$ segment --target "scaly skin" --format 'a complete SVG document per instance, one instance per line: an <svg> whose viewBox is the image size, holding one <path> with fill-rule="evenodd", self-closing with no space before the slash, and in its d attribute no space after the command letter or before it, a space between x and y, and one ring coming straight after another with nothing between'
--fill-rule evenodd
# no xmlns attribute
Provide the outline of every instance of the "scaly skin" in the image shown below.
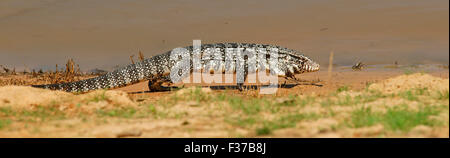
<svg viewBox="0 0 450 158"><path fill-rule="evenodd" d="M237 78L242 81L238 84L240 88L249 73L253 73L262 70L271 70L270 72L281 77L290 77L301 73L318 71L320 66L309 58L294 50L272 45L240 43L218 43L216 44L202 44L200 51L201 58L200 63L195 68L192 61L190 67L191 72L194 70L206 70L212 73L216 71L224 73L236 73L236 68L244 68L244 78ZM38 85L31 85L35 87L56 90L61 90L71 92L85 92L98 89L108 89L121 87L150 79L150 83L159 83L168 81L170 73L176 62L170 59L170 51L165 53L144 60L144 61L126 66L98 77L74 82L58 84ZM278 64L264 60L264 54L266 59L276 56L272 50L278 49ZM254 50L254 55L243 57L245 50ZM193 46L183 47L188 50L190 57L193 57ZM242 49L241 53L229 53L228 49ZM149 84L149 88L154 89L155 87ZM257 65L253 67L249 66L252 64Z"/></svg>

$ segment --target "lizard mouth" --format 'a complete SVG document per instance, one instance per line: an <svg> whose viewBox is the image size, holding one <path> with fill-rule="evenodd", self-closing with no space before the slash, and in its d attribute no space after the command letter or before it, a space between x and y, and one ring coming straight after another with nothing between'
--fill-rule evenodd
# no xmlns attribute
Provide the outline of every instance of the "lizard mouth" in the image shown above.
<svg viewBox="0 0 450 158"><path fill-rule="evenodd" d="M308 64L305 64L303 67L303 69L307 72L314 72L319 70L320 69L320 65L316 63L312 63Z"/></svg>

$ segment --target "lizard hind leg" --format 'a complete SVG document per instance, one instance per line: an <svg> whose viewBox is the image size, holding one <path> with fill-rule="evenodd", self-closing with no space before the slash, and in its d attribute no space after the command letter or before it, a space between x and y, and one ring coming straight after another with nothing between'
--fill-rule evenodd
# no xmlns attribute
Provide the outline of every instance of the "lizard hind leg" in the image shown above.
<svg viewBox="0 0 450 158"><path fill-rule="evenodd" d="M243 91L244 89L244 83L246 80L248 76L247 77L248 73L246 71L243 76L243 81L242 82L238 82L237 85L237 87L239 91Z"/></svg>
<svg viewBox="0 0 450 158"><path fill-rule="evenodd" d="M167 87L162 85L165 83L169 83L169 85L172 84L172 81L171 81L169 76L161 76L160 78L156 79L149 79L148 83L148 87L150 92L154 92L169 91L171 90L171 87Z"/></svg>

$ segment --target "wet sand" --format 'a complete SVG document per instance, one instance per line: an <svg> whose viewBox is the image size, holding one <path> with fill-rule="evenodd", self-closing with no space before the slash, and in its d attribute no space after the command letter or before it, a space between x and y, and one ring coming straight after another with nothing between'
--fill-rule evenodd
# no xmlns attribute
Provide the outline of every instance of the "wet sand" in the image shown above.
<svg viewBox="0 0 450 158"><path fill-rule="evenodd" d="M448 64L449 40L448 1L444 0L402 0L393 2L388 0L363 2L355 0L345 1L297 1L293 0L277 1L209 1L205 0L172 2L162 0L148 1L140 1L102 0L94 2L88 1L44 0L31 2L24 0L2 0L0 4L0 64L21 69L37 69L41 68L54 69L55 64L63 65L68 58L74 58L84 71L96 68L111 70L114 66L130 64L129 55L137 54L140 49L147 57L187 45L191 45L193 39L201 39L204 43L227 42L249 42L273 44L304 51L310 57L326 67L330 50L335 52L335 65L350 65L360 60L368 64L391 64L397 61L401 64L431 63Z"/></svg>

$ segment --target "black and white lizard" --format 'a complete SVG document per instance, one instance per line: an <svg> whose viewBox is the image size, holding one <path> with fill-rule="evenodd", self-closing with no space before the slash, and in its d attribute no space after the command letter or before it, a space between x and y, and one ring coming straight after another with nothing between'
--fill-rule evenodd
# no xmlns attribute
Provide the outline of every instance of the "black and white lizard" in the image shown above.
<svg viewBox="0 0 450 158"><path fill-rule="evenodd" d="M236 69L240 67L239 63L246 65L252 63L257 66L251 67L245 66L244 77L244 81L248 74L264 70L271 70L270 73L282 77L288 78L300 73L318 71L320 66L315 62L298 51L278 46L272 45L241 43L217 43L215 44L202 44L199 51L192 51L197 47L190 46L184 47L188 52L190 57L193 57L193 52L200 52L201 58L197 68L191 62L189 71L197 70L208 71L212 73L216 71L224 73L236 73ZM56 90L61 90L71 92L85 92L98 89L108 89L121 87L146 80L149 80L149 89L157 89L163 82L170 82L170 72L177 61L171 59L171 51L148 58L143 61L123 67L98 77L68 83L39 85L31 85L35 87ZM245 50L254 50L254 56L240 57ZM276 63L270 61L261 59L269 59L271 55L279 57ZM243 51L234 51L238 53L228 53L234 49ZM242 83L238 83L238 87L242 89ZM271 68L278 67L275 69Z"/></svg>

